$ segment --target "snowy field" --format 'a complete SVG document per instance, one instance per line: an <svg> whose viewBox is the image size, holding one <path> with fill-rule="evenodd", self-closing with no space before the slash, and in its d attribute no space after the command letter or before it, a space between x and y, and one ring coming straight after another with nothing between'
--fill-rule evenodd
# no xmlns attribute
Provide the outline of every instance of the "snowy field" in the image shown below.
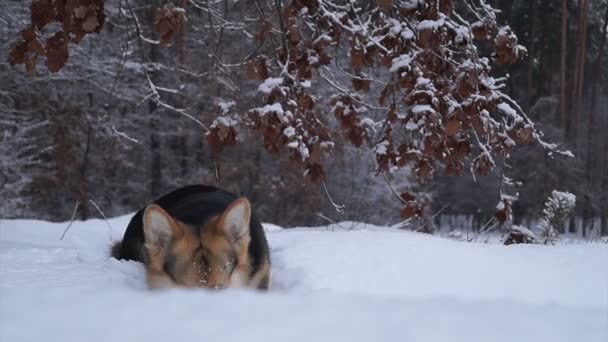
<svg viewBox="0 0 608 342"><path fill-rule="evenodd" d="M608 246L602 243L553 246L508 246L460 242L414 233L367 225L346 232L340 227L284 230L270 225L266 226L272 250L273 272L273 289L268 293L240 290L217 292L198 290L149 291L145 288L143 266L134 262L121 262L106 256L111 239L119 239L130 217L126 216L106 221L75 222L63 241L58 240L67 225L28 220L0 221L0 342L34 341L148 341L294 341L376 341L557 342L561 341L608 342Z"/></svg>

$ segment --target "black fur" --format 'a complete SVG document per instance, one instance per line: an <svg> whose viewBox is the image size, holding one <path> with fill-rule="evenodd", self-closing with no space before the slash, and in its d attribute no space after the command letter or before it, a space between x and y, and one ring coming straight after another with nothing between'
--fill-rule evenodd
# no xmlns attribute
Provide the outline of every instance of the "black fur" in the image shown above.
<svg viewBox="0 0 608 342"><path fill-rule="evenodd" d="M165 195L154 202L165 210L173 217L180 221L198 229L204 226L206 221L213 216L222 213L237 197L230 193L212 186L197 185L183 187ZM114 244L111 249L111 256L117 259L131 260L144 262L145 255L144 247L143 214L145 208L141 208L132 218L121 241ZM249 246L249 253L253 274L259 269L262 264L269 262L269 250L263 227L253 211L250 223L250 232L251 240Z"/></svg>

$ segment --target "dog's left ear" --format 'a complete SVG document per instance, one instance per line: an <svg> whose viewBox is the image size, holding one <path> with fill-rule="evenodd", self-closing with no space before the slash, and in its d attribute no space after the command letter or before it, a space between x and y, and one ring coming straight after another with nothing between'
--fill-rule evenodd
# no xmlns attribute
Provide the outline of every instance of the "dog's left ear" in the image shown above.
<svg viewBox="0 0 608 342"><path fill-rule="evenodd" d="M245 198L241 197L230 204L228 208L223 213L218 223L217 228L221 230L227 237L233 241L238 241L244 238L249 238L249 227L251 216L251 206L249 201Z"/></svg>

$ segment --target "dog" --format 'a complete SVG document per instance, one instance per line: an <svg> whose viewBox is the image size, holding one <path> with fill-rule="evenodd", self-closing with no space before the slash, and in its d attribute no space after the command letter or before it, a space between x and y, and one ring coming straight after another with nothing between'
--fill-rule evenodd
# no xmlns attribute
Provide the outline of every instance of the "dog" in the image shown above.
<svg viewBox="0 0 608 342"><path fill-rule="evenodd" d="M139 211L133 216L125 231L122 241L115 242L111 249L111 256L120 260L132 260L142 262L145 266L147 283L150 289L172 287L194 287L216 289L236 287L244 287L266 290L270 287L270 256L268 244L262 225L253 212L248 198L236 196L217 187L202 185L192 185L183 187L165 195Z"/></svg>

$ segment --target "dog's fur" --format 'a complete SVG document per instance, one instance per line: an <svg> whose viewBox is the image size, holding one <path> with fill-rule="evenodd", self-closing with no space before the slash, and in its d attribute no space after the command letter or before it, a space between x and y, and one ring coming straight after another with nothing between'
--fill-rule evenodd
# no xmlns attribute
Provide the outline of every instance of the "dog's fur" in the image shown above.
<svg viewBox="0 0 608 342"><path fill-rule="evenodd" d="M116 258L144 262L146 269L147 284L151 288L172 287L176 286L212 288L216 289L230 287L249 287L268 290L270 279L270 261L268 245L262 225L253 212L249 201L243 197L239 198L216 187L200 185L193 185L178 189L162 197L136 213L131 220L121 242L117 242L112 246L111 255Z"/></svg>

